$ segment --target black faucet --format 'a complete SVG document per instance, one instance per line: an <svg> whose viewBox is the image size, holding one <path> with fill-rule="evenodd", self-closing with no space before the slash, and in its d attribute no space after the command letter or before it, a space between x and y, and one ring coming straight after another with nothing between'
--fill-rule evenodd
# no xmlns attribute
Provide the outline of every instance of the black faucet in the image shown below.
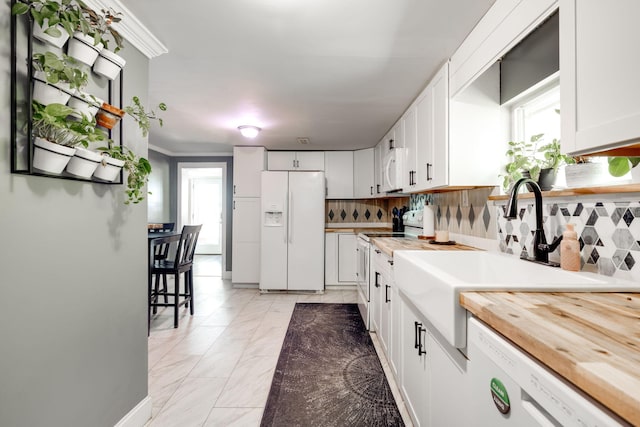
<svg viewBox="0 0 640 427"><path fill-rule="evenodd" d="M533 258L522 256L520 257L526 260L557 267L559 264L554 262L550 262L548 258L548 254L556 249L562 239L562 235L555 239L551 244L547 244L545 234L543 227L542 200L542 193L538 184L530 178L522 178L514 184L506 209L505 218L510 219L517 219L517 205L518 191L521 186L526 183L529 190L534 193L535 203L536 229L534 233L533 254Z"/></svg>

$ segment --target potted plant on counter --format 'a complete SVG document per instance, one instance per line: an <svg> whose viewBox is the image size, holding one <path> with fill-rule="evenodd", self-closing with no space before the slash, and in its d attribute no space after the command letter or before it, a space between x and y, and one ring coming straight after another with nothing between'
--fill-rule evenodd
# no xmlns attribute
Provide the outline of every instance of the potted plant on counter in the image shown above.
<svg viewBox="0 0 640 427"><path fill-rule="evenodd" d="M561 151L560 141L555 138L551 142L540 147L537 151L543 154L543 158L540 163L539 177L537 178L540 188L545 191L551 190L556 181L557 172L560 166L576 163L573 157L562 154Z"/></svg>
<svg viewBox="0 0 640 427"><path fill-rule="evenodd" d="M625 175L631 171L632 181L635 182L640 182L640 167L637 165L640 164L640 157L628 156L616 156L614 157L608 157L608 170L610 174L614 177L620 177Z"/></svg>

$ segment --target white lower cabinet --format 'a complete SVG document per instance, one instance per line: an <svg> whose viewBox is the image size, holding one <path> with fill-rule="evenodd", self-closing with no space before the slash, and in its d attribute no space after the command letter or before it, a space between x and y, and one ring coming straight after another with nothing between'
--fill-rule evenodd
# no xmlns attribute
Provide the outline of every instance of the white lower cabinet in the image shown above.
<svg viewBox="0 0 640 427"><path fill-rule="evenodd" d="M355 285L357 281L356 271L357 273L357 236L352 233L342 233L330 232L325 234L325 285Z"/></svg>
<svg viewBox="0 0 640 427"><path fill-rule="evenodd" d="M261 198L234 198L233 203L232 244L232 283L258 283L260 280L260 247L261 243L260 236L260 226Z"/></svg>
<svg viewBox="0 0 640 427"><path fill-rule="evenodd" d="M430 330L427 339L427 357L429 361L429 373L428 377L430 386L429 399L429 426L467 426L474 425L475 420L470 418L470 410L456 410L456 408L471 408L471 401L470 380L467 370L468 360L457 349L453 347L435 330Z"/></svg>
<svg viewBox="0 0 640 427"><path fill-rule="evenodd" d="M428 333L423 318L412 304L401 298L400 305L400 322L402 370L399 382L405 405L416 427L429 425L429 415L431 411L429 393L430 374L428 354L429 350ZM440 425L457 425L450 423L445 423Z"/></svg>

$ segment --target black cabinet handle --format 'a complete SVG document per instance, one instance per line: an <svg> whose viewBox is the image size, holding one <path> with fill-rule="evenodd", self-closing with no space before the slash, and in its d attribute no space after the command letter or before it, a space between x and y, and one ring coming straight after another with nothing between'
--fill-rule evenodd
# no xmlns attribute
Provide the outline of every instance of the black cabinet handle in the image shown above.
<svg viewBox="0 0 640 427"><path fill-rule="evenodd" d="M420 322L416 321L414 321L414 339L415 337L414 344L414 349L418 349L419 345L419 329L420 329L422 325Z"/></svg>
<svg viewBox="0 0 640 427"><path fill-rule="evenodd" d="M388 263L391 265L395 264L394 263L392 259L387 261L389 262Z"/></svg>
<svg viewBox="0 0 640 427"><path fill-rule="evenodd" d="M236 207L236 202L234 199L233 204L233 208L235 211Z"/></svg>
<svg viewBox="0 0 640 427"><path fill-rule="evenodd" d="M380 286L379 280L380 274L381 273L375 272L375 279L374 284L376 288L379 288Z"/></svg>
<svg viewBox="0 0 640 427"><path fill-rule="evenodd" d="M394 143L394 139L390 139L389 142L389 149L391 149L395 148Z"/></svg>
<svg viewBox="0 0 640 427"><path fill-rule="evenodd" d="M374 194L373 190L373 186L371 186L370 189L370 195L373 195Z"/></svg>
<svg viewBox="0 0 640 427"><path fill-rule="evenodd" d="M426 354L426 350L424 350L425 343L422 342L422 334L424 331L425 335L425 342L426 340L426 328L422 328L422 327L421 323L418 329L418 355L420 356L424 354Z"/></svg>
<svg viewBox="0 0 640 427"><path fill-rule="evenodd" d="M385 285L385 303L389 303L390 301L388 293L388 291L390 287L389 285Z"/></svg>
<svg viewBox="0 0 640 427"><path fill-rule="evenodd" d="M379 195L380 192L380 184L376 184L376 190Z"/></svg>
<svg viewBox="0 0 640 427"><path fill-rule="evenodd" d="M381 250L377 249L375 249L375 252L378 254L382 253L381 252Z"/></svg>
<svg viewBox="0 0 640 427"><path fill-rule="evenodd" d="M236 194L236 186L234 183L233 188L233 194Z"/></svg>
<svg viewBox="0 0 640 427"><path fill-rule="evenodd" d="M433 180L432 179L430 171L432 166L432 164L428 163L426 164L427 168L426 170L427 174L427 181Z"/></svg>

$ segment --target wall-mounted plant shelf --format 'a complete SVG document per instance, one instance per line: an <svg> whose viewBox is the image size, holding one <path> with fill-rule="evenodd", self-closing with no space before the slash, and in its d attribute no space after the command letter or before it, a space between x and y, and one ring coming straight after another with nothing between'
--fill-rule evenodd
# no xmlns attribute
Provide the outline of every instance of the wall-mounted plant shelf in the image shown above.
<svg viewBox="0 0 640 427"><path fill-rule="evenodd" d="M113 181L106 181L86 172L79 163L85 161L99 163L99 168L104 168L101 156L97 158L95 150L99 147L108 145L106 141L89 142L89 150L79 150L72 157L74 161L68 163L57 173L49 173L37 168L42 165L38 156L64 146L57 144L43 143L38 139L37 144L34 134L34 114L42 118L43 109L31 108L34 97L35 74L32 62L33 54L50 52L63 59L67 42L60 49L33 36L33 28L37 26L29 14L11 16L11 169L11 173L106 184L123 184L123 173L121 169ZM120 108L123 106L123 70L112 80L92 71L90 67L79 63L78 67L83 69L88 76L87 86L83 90L89 98L89 104L75 93L66 101L68 106L76 110L81 109L88 114L103 108L97 106L103 101ZM115 144L122 147L123 135L123 127L120 120L111 130L100 127L94 129L104 132ZM72 115L63 119L74 124ZM88 176L83 178L77 174ZM58 108L58 112L65 111Z"/></svg>

